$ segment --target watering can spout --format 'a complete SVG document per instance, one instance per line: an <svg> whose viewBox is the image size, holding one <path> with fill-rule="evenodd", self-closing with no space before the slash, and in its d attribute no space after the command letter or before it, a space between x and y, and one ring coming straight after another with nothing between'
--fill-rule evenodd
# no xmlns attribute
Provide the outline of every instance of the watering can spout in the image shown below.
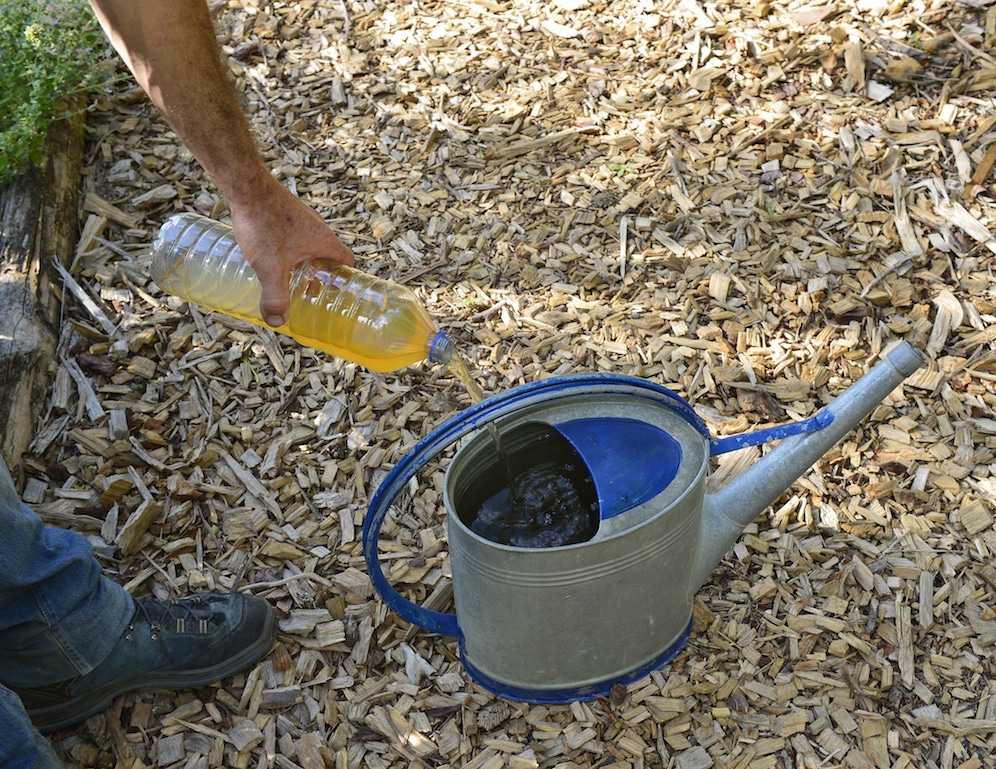
<svg viewBox="0 0 996 769"><path fill-rule="evenodd" d="M833 402L824 407L814 419L821 425L818 429L785 438L759 461L720 490L705 497L701 522L700 542L693 573L693 586L696 590L705 583L716 566L736 541L745 527L760 513L771 504L820 458L873 410L889 393L923 364L924 356L906 341L894 348L875 366Z"/></svg>

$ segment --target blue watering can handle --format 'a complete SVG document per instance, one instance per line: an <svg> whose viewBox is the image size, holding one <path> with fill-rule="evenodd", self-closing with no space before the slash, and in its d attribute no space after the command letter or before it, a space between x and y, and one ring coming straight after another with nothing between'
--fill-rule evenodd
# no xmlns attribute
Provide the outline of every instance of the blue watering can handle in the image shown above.
<svg viewBox="0 0 996 769"><path fill-rule="evenodd" d="M428 630L450 636L462 637L455 615L427 609L404 598L388 581L381 566L378 551L379 536L384 521L395 499L405 488L408 482L428 462L448 446L477 426L476 420L469 420L465 427L460 417L467 417L465 413L448 420L419 443L395 465L374 494L367 514L364 520L362 536L365 561L373 585L389 608L404 619Z"/></svg>
<svg viewBox="0 0 996 769"><path fill-rule="evenodd" d="M826 427L834 421L834 414L827 409L823 409L813 417L801 421L749 433L714 439L710 442L710 454L713 456L746 447L760 444L798 434L812 432Z"/></svg>
<svg viewBox="0 0 996 769"><path fill-rule="evenodd" d="M587 392L623 393L632 397L641 397L665 404L679 413L708 440L709 434L705 425L686 402L666 388L634 377L591 373L549 378L529 383L495 395L450 418L414 446L387 475L375 493L364 521L362 536L365 562L373 585L388 607L405 620L429 630L451 636L462 637L456 615L429 610L406 599L389 583L381 566L378 553L378 540L383 523L393 503L412 477L433 458L462 437L507 414L522 408L530 403L551 399L566 390L582 388Z"/></svg>

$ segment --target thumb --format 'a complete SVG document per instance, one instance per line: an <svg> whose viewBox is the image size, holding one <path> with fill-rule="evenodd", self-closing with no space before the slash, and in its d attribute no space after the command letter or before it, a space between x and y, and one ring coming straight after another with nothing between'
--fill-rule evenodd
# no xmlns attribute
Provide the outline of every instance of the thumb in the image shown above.
<svg viewBox="0 0 996 769"><path fill-rule="evenodd" d="M270 326L275 328L284 325L288 319L290 299L289 290L290 274L275 264L276 270L267 263L257 265L256 270L261 286L261 293L259 309L262 319Z"/></svg>

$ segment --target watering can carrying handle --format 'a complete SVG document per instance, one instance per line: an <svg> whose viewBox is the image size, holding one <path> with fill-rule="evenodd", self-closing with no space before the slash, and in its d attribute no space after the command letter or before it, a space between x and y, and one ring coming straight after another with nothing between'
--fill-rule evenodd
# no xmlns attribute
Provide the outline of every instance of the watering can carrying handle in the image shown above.
<svg viewBox="0 0 996 769"><path fill-rule="evenodd" d="M834 414L827 410L822 410L814 416L804 420L748 433L713 439L710 443L710 452L711 456L725 453L749 446L753 446L794 435L812 432L829 426L834 420Z"/></svg>
<svg viewBox="0 0 996 769"><path fill-rule="evenodd" d="M473 428L463 431L455 429L459 425L451 425L457 420L451 419L423 440L393 468L375 493L363 525L362 539L365 559L372 584L387 606L405 620L428 630L450 636L462 637L455 615L427 609L404 598L388 581L383 571L378 554L379 535L384 521L394 501L408 483L425 464L451 443Z"/></svg>

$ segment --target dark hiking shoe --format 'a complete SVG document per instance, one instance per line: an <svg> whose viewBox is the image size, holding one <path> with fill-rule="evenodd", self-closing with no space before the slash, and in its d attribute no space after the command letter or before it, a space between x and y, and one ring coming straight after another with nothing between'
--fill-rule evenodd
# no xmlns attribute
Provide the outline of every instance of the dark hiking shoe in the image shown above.
<svg viewBox="0 0 996 769"><path fill-rule="evenodd" d="M83 720L107 708L118 695L137 689L171 688L178 689L211 684L244 669L262 657L272 646L276 633L276 616L266 601L250 596L207 593L172 601L161 601L149 598L136 600L136 611L124 634L105 660L90 673L43 687L29 688L9 687L19 696L33 723L40 732L47 733Z"/></svg>

